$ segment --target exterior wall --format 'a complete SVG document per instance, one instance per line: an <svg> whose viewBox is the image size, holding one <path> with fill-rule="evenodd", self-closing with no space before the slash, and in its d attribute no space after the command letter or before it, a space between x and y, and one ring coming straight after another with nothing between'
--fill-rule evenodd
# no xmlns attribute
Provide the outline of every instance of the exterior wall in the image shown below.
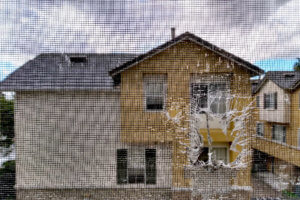
<svg viewBox="0 0 300 200"><path fill-rule="evenodd" d="M167 200L172 199L172 192L168 189L121 189L111 188L109 189L67 189L45 190L21 190L18 192L17 199L20 200L79 200L90 200L88 199L97 200L129 200L127 199L136 200L150 200L154 199ZM190 198L184 198L188 200ZM183 200L183 198L179 199Z"/></svg>
<svg viewBox="0 0 300 200"><path fill-rule="evenodd" d="M260 120L263 120L271 122L284 123L289 123L290 121L290 94L282 89L274 83L273 82L268 80L260 90L258 94L256 94L260 96L260 108L259 112L260 116ZM275 93L273 92L277 92L277 109L265 109L263 108L264 104L263 94L266 93Z"/></svg>
<svg viewBox="0 0 300 200"><path fill-rule="evenodd" d="M180 124L180 127L186 128L186 131L179 131L174 129L174 124L170 123L166 123L167 119L164 111L160 112L150 112L145 110L143 91L143 76L146 74L153 74L158 73L167 75L167 99L165 111L172 112L171 108L173 103L178 103L177 110L182 110L188 113L190 109L190 89L191 77L194 75L210 75L212 76L221 75L230 77L230 93L245 96L251 96L250 75L248 71L234 63L198 45L189 41L183 41L126 70L121 73L121 137L122 141L131 144L165 143L172 142L173 146L173 163L173 187L184 187L189 185L189 180L184 178L183 168L187 163L186 147L180 143L183 141L188 141L189 124L187 121ZM216 128L212 129L213 135L213 141L224 142L230 142L234 139L224 136L221 129ZM235 107L243 107L246 102L237 101ZM243 172L242 179L247 180L249 173ZM230 152L232 161L239 154ZM203 128L200 132L207 132Z"/></svg>
<svg viewBox="0 0 300 200"><path fill-rule="evenodd" d="M119 148L129 148L130 146L126 144L122 144L119 139L120 135L120 111L119 92L95 92L88 91L84 92L24 92L16 94L15 109L16 153L16 189L85 188L113 188L117 187L128 188L160 187L163 188L170 187L172 178L171 173L171 147L167 145L154 145L150 146L157 149L157 185L151 185L140 184L132 185L127 184L123 185L116 185L116 150Z"/></svg>

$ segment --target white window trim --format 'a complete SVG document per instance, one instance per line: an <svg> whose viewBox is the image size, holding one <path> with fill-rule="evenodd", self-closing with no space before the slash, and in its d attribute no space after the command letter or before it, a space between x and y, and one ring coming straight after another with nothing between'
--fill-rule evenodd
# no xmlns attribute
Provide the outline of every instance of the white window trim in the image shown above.
<svg viewBox="0 0 300 200"><path fill-rule="evenodd" d="M144 74L143 77L143 97L144 111L147 112L155 112L153 113L160 112L165 112L166 108L167 92L167 74L161 73L163 74ZM152 77L159 76L165 76L163 82L164 80L163 87L164 92L163 99L163 108L161 109L147 109L147 100L146 87L147 80L145 80L146 75L147 76L154 76Z"/></svg>

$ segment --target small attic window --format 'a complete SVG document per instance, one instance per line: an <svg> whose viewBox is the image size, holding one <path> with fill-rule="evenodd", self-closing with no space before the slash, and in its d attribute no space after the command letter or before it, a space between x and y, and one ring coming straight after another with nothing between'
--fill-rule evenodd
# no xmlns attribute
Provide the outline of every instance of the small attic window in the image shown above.
<svg viewBox="0 0 300 200"><path fill-rule="evenodd" d="M283 75L287 78L291 78L295 76L295 74L290 73L286 73Z"/></svg>
<svg viewBox="0 0 300 200"><path fill-rule="evenodd" d="M71 64L72 63L86 63L87 61L87 57L83 56L74 56L70 57Z"/></svg>

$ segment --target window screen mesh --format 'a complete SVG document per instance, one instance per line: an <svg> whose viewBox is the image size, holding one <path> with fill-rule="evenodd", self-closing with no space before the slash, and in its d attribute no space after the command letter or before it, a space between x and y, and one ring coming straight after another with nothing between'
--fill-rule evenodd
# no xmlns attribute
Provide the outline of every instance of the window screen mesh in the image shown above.
<svg viewBox="0 0 300 200"><path fill-rule="evenodd" d="M300 4L298 0L275 1L173 0L129 0L45 1L1 0L0 5L0 200L17 199L21 200L50 199L81 200L116 199L300 199L300 17L299 13Z"/></svg>

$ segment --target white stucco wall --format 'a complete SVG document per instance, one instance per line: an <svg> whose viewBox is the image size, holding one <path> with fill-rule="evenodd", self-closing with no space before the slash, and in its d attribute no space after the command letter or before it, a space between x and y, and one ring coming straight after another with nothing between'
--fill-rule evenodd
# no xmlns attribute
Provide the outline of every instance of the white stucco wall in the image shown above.
<svg viewBox="0 0 300 200"><path fill-rule="evenodd" d="M290 94L282 89L273 82L269 80L262 86L262 87L258 93L257 95L261 96L260 97L260 107L259 112L260 116L260 120L264 120L272 122L285 123L289 123L290 121ZM263 94L266 93L275 93L273 92L277 92L277 109L264 109L264 99Z"/></svg>
<svg viewBox="0 0 300 200"><path fill-rule="evenodd" d="M170 187L172 182L171 161L171 151L170 147L157 145L153 148L157 149L156 163L157 169L157 185L151 185L139 184L131 185L127 184L123 185L117 185L116 180L116 150L119 148L129 148L128 146L119 142L120 130L120 113L119 92L90 92L21 92L16 93L15 110L16 154L16 186L18 189L33 188L103 188L126 187Z"/></svg>

